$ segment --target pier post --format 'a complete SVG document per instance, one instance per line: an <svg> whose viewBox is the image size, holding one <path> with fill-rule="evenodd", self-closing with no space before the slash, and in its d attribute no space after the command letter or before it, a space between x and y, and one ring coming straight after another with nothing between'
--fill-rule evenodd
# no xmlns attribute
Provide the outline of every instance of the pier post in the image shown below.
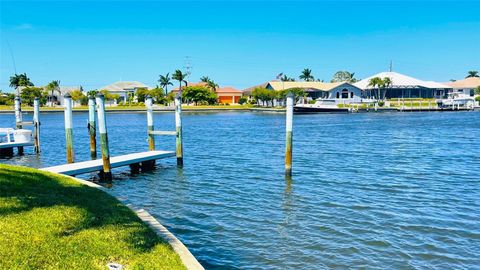
<svg viewBox="0 0 480 270"><path fill-rule="evenodd" d="M153 117L153 107L152 109L153 104L153 100L151 96L147 95L145 100L145 104L147 109L147 130L149 146L149 151L153 151L155 150L155 146L154 135L150 133L150 132L154 130Z"/></svg>
<svg viewBox="0 0 480 270"><path fill-rule="evenodd" d="M290 92L289 92L286 99L286 137L285 160L285 172L286 176L291 176L292 174L292 151L293 129L293 114L294 98L294 94Z"/></svg>
<svg viewBox="0 0 480 270"><path fill-rule="evenodd" d="M19 96L16 96L14 100L15 119L16 123L16 129L21 129L23 128L22 121L21 101L21 100ZM16 149L18 149L18 153L19 155L23 155L24 151L24 147L22 146L21 146Z"/></svg>
<svg viewBox="0 0 480 270"><path fill-rule="evenodd" d="M36 154L40 153L40 123L39 119L40 109L40 100L37 96L34 100L34 106L33 123L34 131L33 135L34 139L34 150Z"/></svg>
<svg viewBox="0 0 480 270"><path fill-rule="evenodd" d="M97 110L98 118L98 124L100 135L101 152L102 156L103 164L103 172L101 172L101 179L108 182L112 182L112 178L110 162L109 148L108 141L108 137L106 125L106 119L105 110L104 95L100 93L96 95L96 100L98 111Z"/></svg>
<svg viewBox="0 0 480 270"><path fill-rule="evenodd" d="M181 100L181 92L180 92L176 94L175 99L175 114L176 136L176 150L177 162L177 166L183 166L183 152L182 133L181 112L182 111L181 106L182 101Z"/></svg>
<svg viewBox="0 0 480 270"><path fill-rule="evenodd" d="M74 163L73 137L73 126L72 105L72 101L71 97L69 93L68 93L64 95L65 111L64 110L65 125L66 143L67 163Z"/></svg>
<svg viewBox="0 0 480 270"><path fill-rule="evenodd" d="M89 118L88 127L90 139L90 155L92 160L96 160L97 158L96 145L96 125L95 114L96 108L95 97L91 96L89 96L88 100L89 114Z"/></svg>

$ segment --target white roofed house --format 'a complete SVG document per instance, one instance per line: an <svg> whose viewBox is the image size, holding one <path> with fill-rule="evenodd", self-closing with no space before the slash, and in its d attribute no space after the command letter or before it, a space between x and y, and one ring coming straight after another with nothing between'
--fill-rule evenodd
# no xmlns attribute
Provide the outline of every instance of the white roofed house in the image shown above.
<svg viewBox="0 0 480 270"><path fill-rule="evenodd" d="M150 89L148 88L150 87L143 83L136 81L120 81L116 82L98 89L99 91L102 90L106 90L111 93L113 94L117 94L120 96L120 100L123 102L127 102L129 97L129 96L134 95L138 89Z"/></svg>
<svg viewBox="0 0 480 270"><path fill-rule="evenodd" d="M74 91L79 91L83 92L83 90L82 86L58 86L60 87L56 90L52 91L48 91L48 96L46 105L49 106L64 106L64 95L68 93L70 93ZM80 101L74 101L74 106L81 106ZM52 95L53 92L53 97Z"/></svg>
<svg viewBox="0 0 480 270"><path fill-rule="evenodd" d="M329 99L334 100L336 104L340 104L361 103L362 99L362 90L356 86L350 83L346 82L327 83L314 81L313 82L301 81L297 82L285 81L286 82L278 81L270 81L266 86L267 89L277 90L278 91L286 89L299 88L304 90L307 94L308 98L315 100L316 99Z"/></svg>
<svg viewBox="0 0 480 270"><path fill-rule="evenodd" d="M373 78L378 77L382 79L386 78L390 78L391 82L391 85L382 90L381 96L388 99L401 98L444 98L452 88L451 86L431 81L424 81L395 72L381 72L353 84L368 93L368 92L377 91L378 88L370 85L370 80Z"/></svg>

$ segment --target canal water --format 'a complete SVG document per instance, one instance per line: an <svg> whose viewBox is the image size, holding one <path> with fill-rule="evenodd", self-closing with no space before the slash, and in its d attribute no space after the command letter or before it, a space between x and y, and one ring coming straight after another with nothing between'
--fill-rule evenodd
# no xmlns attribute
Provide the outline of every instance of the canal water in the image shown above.
<svg viewBox="0 0 480 270"><path fill-rule="evenodd" d="M114 170L115 180L111 192L127 199L152 213L184 243L207 269L314 269L337 268L393 269L480 269L480 113L471 112L385 113L294 115L293 179L285 179L283 166L284 150L284 114L274 113L223 112L219 113L184 113L184 147L185 167L177 170L174 159L161 160L156 171L132 176L127 170ZM109 113L107 119L112 156L148 150L146 138L146 117L144 113ZM65 162L63 119L62 113L42 113L42 155L38 158L28 150L29 154L0 162L38 167L60 164ZM74 113L74 133L76 160L88 160L87 113ZM172 113L157 113L155 117L156 129L174 130L174 119ZM174 137L157 137L157 148L174 150ZM14 126L13 114L2 114L0 118L1 126Z"/></svg>

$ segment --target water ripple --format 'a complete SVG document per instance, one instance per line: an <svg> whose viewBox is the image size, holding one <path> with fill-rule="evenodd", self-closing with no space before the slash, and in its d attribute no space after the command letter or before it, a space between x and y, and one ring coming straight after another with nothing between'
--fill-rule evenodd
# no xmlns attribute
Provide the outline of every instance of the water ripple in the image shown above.
<svg viewBox="0 0 480 270"><path fill-rule="evenodd" d="M285 179L283 173L284 115L229 112L184 114L184 145L185 167L177 170L174 160L161 160L156 171L132 176L127 170L115 170L116 179L112 192L148 210L183 241L207 269L326 269L330 268L393 269L480 269L480 181L476 175L480 164L480 114L468 112L442 113L392 113L335 115L298 115L294 121L294 179ZM107 115L113 155L146 150L145 115L141 113ZM63 163L64 147L62 114L42 114L43 153L40 158L30 155L1 161L38 167ZM74 113L74 131L76 159L88 159L88 138L85 127L86 113ZM155 124L163 129L173 129L173 114L155 114ZM158 148L173 149L175 139L162 137L157 140ZM10 121L13 115L0 115L0 122Z"/></svg>

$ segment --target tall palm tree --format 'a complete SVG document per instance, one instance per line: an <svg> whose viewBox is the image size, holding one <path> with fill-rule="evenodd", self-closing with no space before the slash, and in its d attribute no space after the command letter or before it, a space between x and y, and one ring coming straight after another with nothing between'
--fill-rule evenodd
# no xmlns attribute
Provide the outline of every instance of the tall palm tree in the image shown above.
<svg viewBox="0 0 480 270"><path fill-rule="evenodd" d="M53 106L53 101L54 93L56 92L60 93L59 84L60 86L60 81L58 80L53 80L55 81L51 81L46 87L46 90L50 92L50 106Z"/></svg>
<svg viewBox="0 0 480 270"><path fill-rule="evenodd" d="M305 81L313 81L315 80L313 75L310 73L312 73L311 69L306 68L301 72L301 76L300 74L299 78Z"/></svg>
<svg viewBox="0 0 480 270"><path fill-rule="evenodd" d="M186 86L187 84L186 80L187 74L182 72L182 71L177 69L172 75L172 79L179 81L179 91L181 94L182 90L182 83L185 83Z"/></svg>
<svg viewBox="0 0 480 270"><path fill-rule="evenodd" d="M468 76L467 74L466 78L475 78L473 77L477 78L480 77L478 74L478 71L468 71Z"/></svg>
<svg viewBox="0 0 480 270"><path fill-rule="evenodd" d="M168 87L169 85L173 85L171 81L170 80L169 74L168 72L165 76L161 75L159 77L158 83L159 82L161 87L165 89L165 93L167 96L168 92Z"/></svg>
<svg viewBox="0 0 480 270"><path fill-rule="evenodd" d="M390 77L385 77L383 80L381 87L386 91L384 91L384 95L383 99L385 99L386 95L387 88L390 88L391 87L393 83Z"/></svg>
<svg viewBox="0 0 480 270"><path fill-rule="evenodd" d="M374 77L369 80L368 87L372 87L375 91L376 88L378 91L378 99L380 99L380 89L383 83L383 79L382 79L379 77Z"/></svg>
<svg viewBox="0 0 480 270"><path fill-rule="evenodd" d="M15 88L18 96L19 92L18 94L18 88L21 86L27 87L28 86L34 86L34 85L30 80L26 74L27 73L22 73L24 74L15 74L15 75L10 77L10 87Z"/></svg>

